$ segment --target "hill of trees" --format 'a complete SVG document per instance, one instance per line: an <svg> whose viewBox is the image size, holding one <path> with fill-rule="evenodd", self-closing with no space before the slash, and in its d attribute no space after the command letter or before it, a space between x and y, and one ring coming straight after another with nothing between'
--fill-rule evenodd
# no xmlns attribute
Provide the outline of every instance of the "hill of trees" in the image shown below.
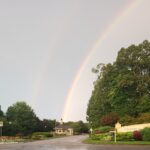
<svg viewBox="0 0 150 150"><path fill-rule="evenodd" d="M108 118L109 114L115 116L117 115L119 118L123 118L126 116L133 118L138 118L141 114L146 113L150 114L150 44L147 40L142 43L138 45L132 45L127 48L121 48L115 61L113 64L98 64L97 67L92 69L92 72L96 73L98 76L97 80L94 83L94 89L88 104L87 113L87 119L93 127L97 127L101 125L103 120L105 120L105 117ZM150 117L149 120L150 123Z"/></svg>

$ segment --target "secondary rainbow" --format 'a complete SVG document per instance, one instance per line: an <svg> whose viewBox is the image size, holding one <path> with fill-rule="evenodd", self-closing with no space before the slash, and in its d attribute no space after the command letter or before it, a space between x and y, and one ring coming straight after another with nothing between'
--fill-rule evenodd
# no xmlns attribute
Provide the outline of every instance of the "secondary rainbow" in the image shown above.
<svg viewBox="0 0 150 150"><path fill-rule="evenodd" d="M100 47L103 42L108 36L119 24L122 20L130 14L130 12L136 9L142 1L140 0L133 0L125 6L122 10L122 11L118 13L120 15L118 15L114 18L112 22L99 37L95 43L94 43L92 47L89 51L86 57L82 63L78 71L77 72L75 77L74 80L73 80L67 95L66 98L65 103L62 114L62 117L64 121L68 121L69 114L69 110L70 106L71 106L73 93L76 86L86 66L94 54Z"/></svg>

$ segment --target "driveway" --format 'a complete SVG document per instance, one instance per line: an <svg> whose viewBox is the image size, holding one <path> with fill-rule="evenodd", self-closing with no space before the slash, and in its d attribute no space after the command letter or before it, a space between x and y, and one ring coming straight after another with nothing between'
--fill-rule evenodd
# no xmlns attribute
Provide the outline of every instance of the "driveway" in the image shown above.
<svg viewBox="0 0 150 150"><path fill-rule="evenodd" d="M81 141L85 139L88 136L82 135L78 136L76 136L60 138L47 140L31 142L26 143L12 144L0 144L0 150L150 150L150 146L143 146L123 145L95 145L83 144Z"/></svg>

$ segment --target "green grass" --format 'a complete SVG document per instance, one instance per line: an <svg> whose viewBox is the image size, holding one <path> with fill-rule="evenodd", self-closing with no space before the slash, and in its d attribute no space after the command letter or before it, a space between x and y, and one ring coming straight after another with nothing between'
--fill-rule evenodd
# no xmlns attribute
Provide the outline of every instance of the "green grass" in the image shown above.
<svg viewBox="0 0 150 150"><path fill-rule="evenodd" d="M88 138L84 140L83 143L88 144L92 144L107 145L150 145L150 141L117 141L116 143L113 141L105 141L93 140L89 138Z"/></svg>

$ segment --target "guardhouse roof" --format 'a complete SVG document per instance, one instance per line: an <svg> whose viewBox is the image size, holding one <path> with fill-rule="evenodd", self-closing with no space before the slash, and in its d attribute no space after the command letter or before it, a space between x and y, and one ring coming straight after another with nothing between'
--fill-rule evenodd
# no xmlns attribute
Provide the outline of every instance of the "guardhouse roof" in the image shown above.
<svg viewBox="0 0 150 150"><path fill-rule="evenodd" d="M62 129L67 130L65 129L73 128L69 126L64 124L59 124L61 125L56 126L55 129Z"/></svg>

